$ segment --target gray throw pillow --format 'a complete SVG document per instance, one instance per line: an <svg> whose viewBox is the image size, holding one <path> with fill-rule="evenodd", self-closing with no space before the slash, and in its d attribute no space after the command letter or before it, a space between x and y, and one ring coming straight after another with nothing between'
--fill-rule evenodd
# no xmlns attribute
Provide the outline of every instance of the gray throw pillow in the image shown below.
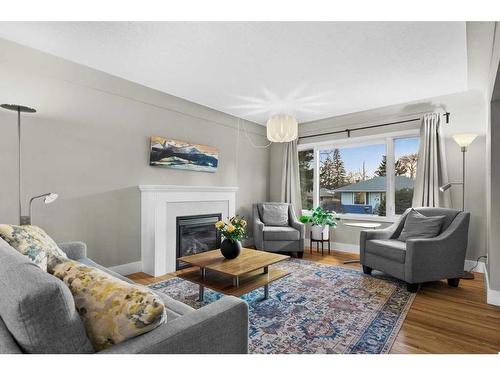
<svg viewBox="0 0 500 375"><path fill-rule="evenodd" d="M94 351L85 331L83 323L76 309L73 297L69 289L62 281L42 270L27 257L21 254L0 238L0 316L18 345L27 353L65 353L69 354L90 353Z"/></svg>
<svg viewBox="0 0 500 375"><path fill-rule="evenodd" d="M265 225L272 226L288 226L288 204L267 204L265 203L262 205L263 209L263 217L262 219Z"/></svg>
<svg viewBox="0 0 500 375"><path fill-rule="evenodd" d="M431 238L435 237L440 234L442 225L445 218L445 216L439 216L427 217L412 209L407 216L404 225L403 229L398 239L398 240L403 241L407 241L408 239L421 238Z"/></svg>

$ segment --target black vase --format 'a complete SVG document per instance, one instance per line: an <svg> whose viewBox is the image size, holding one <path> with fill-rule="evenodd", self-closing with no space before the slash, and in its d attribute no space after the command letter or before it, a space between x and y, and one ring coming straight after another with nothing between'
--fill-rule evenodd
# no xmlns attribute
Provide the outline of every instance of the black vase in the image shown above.
<svg viewBox="0 0 500 375"><path fill-rule="evenodd" d="M220 249L223 256L227 259L233 259L239 256L241 249L241 245L240 241L234 241L234 242L228 239L224 239L221 244Z"/></svg>

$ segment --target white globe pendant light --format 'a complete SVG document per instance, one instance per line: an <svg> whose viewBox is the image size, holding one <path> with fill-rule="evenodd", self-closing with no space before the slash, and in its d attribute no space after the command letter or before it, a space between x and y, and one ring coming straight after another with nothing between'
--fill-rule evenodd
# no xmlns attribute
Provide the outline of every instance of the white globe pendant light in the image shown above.
<svg viewBox="0 0 500 375"><path fill-rule="evenodd" d="M267 137L269 141L281 143L288 142L295 140L298 136L298 123L296 119L292 116L288 115L276 115L267 120Z"/></svg>

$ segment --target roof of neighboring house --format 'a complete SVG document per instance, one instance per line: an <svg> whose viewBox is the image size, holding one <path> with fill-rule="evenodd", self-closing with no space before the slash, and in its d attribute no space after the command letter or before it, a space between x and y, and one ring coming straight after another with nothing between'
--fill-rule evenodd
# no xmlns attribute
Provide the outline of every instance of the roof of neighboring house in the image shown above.
<svg viewBox="0 0 500 375"><path fill-rule="evenodd" d="M386 192L386 176L378 176L370 179L353 184L348 185L331 191L331 193L338 192ZM412 189L414 186L414 180L406 176L395 176L395 186L396 190L405 189L405 188Z"/></svg>

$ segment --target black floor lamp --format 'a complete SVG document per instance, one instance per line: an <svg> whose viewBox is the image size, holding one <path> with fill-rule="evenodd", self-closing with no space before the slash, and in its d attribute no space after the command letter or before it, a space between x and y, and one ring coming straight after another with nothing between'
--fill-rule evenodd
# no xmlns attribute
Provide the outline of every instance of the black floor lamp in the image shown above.
<svg viewBox="0 0 500 375"><path fill-rule="evenodd" d="M451 182L444 185L439 188L442 193L449 189L454 185L462 185L462 211L466 210L465 209L465 201L466 179L466 153L470 144L474 141L478 134L467 133L465 134L459 134L453 135L453 138L458 145L460 146L462 154L462 182ZM463 279L474 279L474 274L468 271L464 271Z"/></svg>
<svg viewBox="0 0 500 375"><path fill-rule="evenodd" d="M22 216L21 203L22 195L21 174L22 170L21 157L21 113L35 113L36 109L25 106L14 104L1 104L0 107L8 110L17 112L18 138L18 193L19 197L18 208L19 223L22 225L27 224L31 224L31 214L32 208L31 208L33 200L40 198L45 198L45 203L50 203L57 199L57 194L53 193L49 193L34 197L30 199L30 216Z"/></svg>

